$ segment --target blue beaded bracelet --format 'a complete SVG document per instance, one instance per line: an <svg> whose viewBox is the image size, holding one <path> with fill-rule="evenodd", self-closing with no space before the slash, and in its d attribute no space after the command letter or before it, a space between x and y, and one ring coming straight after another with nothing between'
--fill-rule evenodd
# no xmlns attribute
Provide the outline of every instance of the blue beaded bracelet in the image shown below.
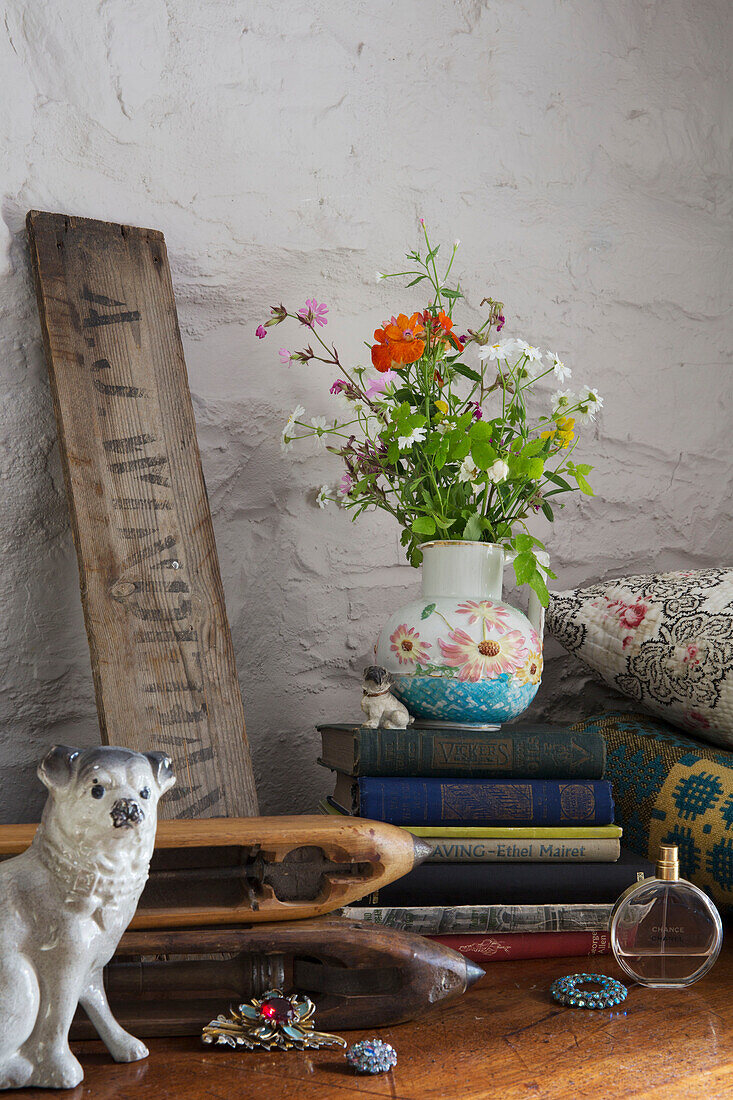
<svg viewBox="0 0 733 1100"><path fill-rule="evenodd" d="M627 995L627 989L622 983L605 975L590 973L581 973L566 976L555 981L550 988L551 996L559 1003L568 1006L595 1009L611 1007L623 1001ZM580 989L587 983L599 985L601 989Z"/></svg>

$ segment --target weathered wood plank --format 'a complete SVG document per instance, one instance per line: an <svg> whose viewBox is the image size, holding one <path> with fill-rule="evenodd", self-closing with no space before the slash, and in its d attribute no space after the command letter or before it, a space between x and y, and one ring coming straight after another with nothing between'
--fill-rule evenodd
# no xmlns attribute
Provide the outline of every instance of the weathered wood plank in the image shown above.
<svg viewBox="0 0 733 1100"><path fill-rule="evenodd" d="M164 238L156 231L31 210L27 219L37 294L79 566L81 591L103 741L142 751L154 748L168 752L174 761L179 783L161 805L162 817L247 816L258 810L235 663L201 462Z"/></svg>

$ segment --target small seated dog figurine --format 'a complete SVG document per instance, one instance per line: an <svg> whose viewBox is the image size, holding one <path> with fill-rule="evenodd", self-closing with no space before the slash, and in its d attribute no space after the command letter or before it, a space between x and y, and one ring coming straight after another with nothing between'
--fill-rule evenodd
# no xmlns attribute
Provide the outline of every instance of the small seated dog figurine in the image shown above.
<svg viewBox="0 0 733 1100"><path fill-rule="evenodd" d="M0 1089L24 1087L73 1088L84 1078L82 1067L68 1047L68 1033L77 1005L81 1004L116 1062L131 1062L147 1057L148 1048L118 1025L109 1008L101 976L133 914L146 881L155 839L158 798L176 782L169 758L160 752L141 754L121 748L98 747L83 751L57 745L45 757L37 772L49 793L42 817L31 846L19 856L0 863Z"/></svg>
<svg viewBox="0 0 733 1100"><path fill-rule="evenodd" d="M390 692L391 680L387 670L380 666L368 666L364 671L363 678L361 708L368 720L363 725L369 728L378 728L403 729L412 724L413 720L405 706Z"/></svg>

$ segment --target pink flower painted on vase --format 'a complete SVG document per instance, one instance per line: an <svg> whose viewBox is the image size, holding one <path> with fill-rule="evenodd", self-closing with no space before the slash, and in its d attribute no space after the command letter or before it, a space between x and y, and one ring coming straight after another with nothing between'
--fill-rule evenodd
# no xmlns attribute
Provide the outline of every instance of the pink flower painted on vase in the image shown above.
<svg viewBox="0 0 733 1100"><path fill-rule="evenodd" d="M706 729L710 728L710 721L701 713L694 711L690 711L688 715L688 720L701 728Z"/></svg>
<svg viewBox="0 0 733 1100"><path fill-rule="evenodd" d="M391 649L397 657L400 664L416 664L425 663L429 660L428 651L431 647L430 643L420 639L420 635L412 627L408 628L407 624L400 624L390 636Z"/></svg>
<svg viewBox="0 0 733 1100"><path fill-rule="evenodd" d="M493 628L502 633L508 628L510 620L509 613L505 607L499 606L488 600L477 601L469 600L457 606L457 613L469 615L468 625L481 621L485 622L489 628Z"/></svg>
<svg viewBox="0 0 733 1100"><path fill-rule="evenodd" d="M462 629L455 629L449 636L450 642L438 639L444 661L446 665L460 669L457 679L462 682L478 682L485 679L493 679L504 673L512 674L520 668L528 655L524 635L518 630L509 631L497 638L476 640Z"/></svg>

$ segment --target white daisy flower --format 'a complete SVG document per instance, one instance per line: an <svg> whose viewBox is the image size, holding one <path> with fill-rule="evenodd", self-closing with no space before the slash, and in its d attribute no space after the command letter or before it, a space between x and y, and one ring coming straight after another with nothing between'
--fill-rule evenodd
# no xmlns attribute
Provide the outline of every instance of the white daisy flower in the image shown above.
<svg viewBox="0 0 733 1100"><path fill-rule="evenodd" d="M310 422L315 432L313 439L316 444L325 450L328 445L328 437L325 433L329 426L325 417L321 416L311 417Z"/></svg>
<svg viewBox="0 0 733 1100"><path fill-rule="evenodd" d="M505 360L515 354L518 349L519 342L514 339L509 338L504 340L498 341L493 344L480 347L478 353L479 359L486 360L496 360L500 359Z"/></svg>
<svg viewBox="0 0 733 1100"><path fill-rule="evenodd" d="M578 404L578 409L574 415L579 424L588 424L594 422L597 413L603 404L603 400L596 390L585 386L577 398Z"/></svg>
<svg viewBox="0 0 733 1100"><path fill-rule="evenodd" d="M490 482L497 484L507 479L509 471L508 464L503 460L497 459L487 471L487 477Z"/></svg>
<svg viewBox="0 0 733 1100"><path fill-rule="evenodd" d="M533 347L523 340L517 340L516 342L518 350L520 350L523 355L526 356L529 362L540 362L542 358L542 353L539 348Z"/></svg>
<svg viewBox="0 0 733 1100"><path fill-rule="evenodd" d="M296 421L300 420L305 413L305 407L298 405L290 415L282 433L283 438L286 436Z"/></svg>
<svg viewBox="0 0 733 1100"><path fill-rule="evenodd" d="M452 430L455 425L451 422L446 420L442 420L433 426L439 434L443 435Z"/></svg>
<svg viewBox="0 0 733 1100"><path fill-rule="evenodd" d="M556 354L546 350L545 356L553 362L553 370L556 377L561 383L571 376L571 369L567 367L559 358Z"/></svg>
<svg viewBox="0 0 733 1100"><path fill-rule="evenodd" d="M598 391L587 386L584 386L579 395L578 400L584 403L589 403L596 406L596 411L603 407L603 400L598 393Z"/></svg>
<svg viewBox="0 0 733 1100"><path fill-rule="evenodd" d="M572 391L557 391L552 397L552 409L554 415L559 411L566 410L576 404L577 399L575 395Z"/></svg>
<svg viewBox="0 0 733 1100"><path fill-rule="evenodd" d="M423 442L426 436L426 427L416 427L406 436L398 437L398 446L401 451L407 449L417 442Z"/></svg>
<svg viewBox="0 0 733 1100"><path fill-rule="evenodd" d="M319 508L322 509L326 508L330 501L329 492L330 494L330 489L328 485L322 485L316 495L316 502Z"/></svg>

